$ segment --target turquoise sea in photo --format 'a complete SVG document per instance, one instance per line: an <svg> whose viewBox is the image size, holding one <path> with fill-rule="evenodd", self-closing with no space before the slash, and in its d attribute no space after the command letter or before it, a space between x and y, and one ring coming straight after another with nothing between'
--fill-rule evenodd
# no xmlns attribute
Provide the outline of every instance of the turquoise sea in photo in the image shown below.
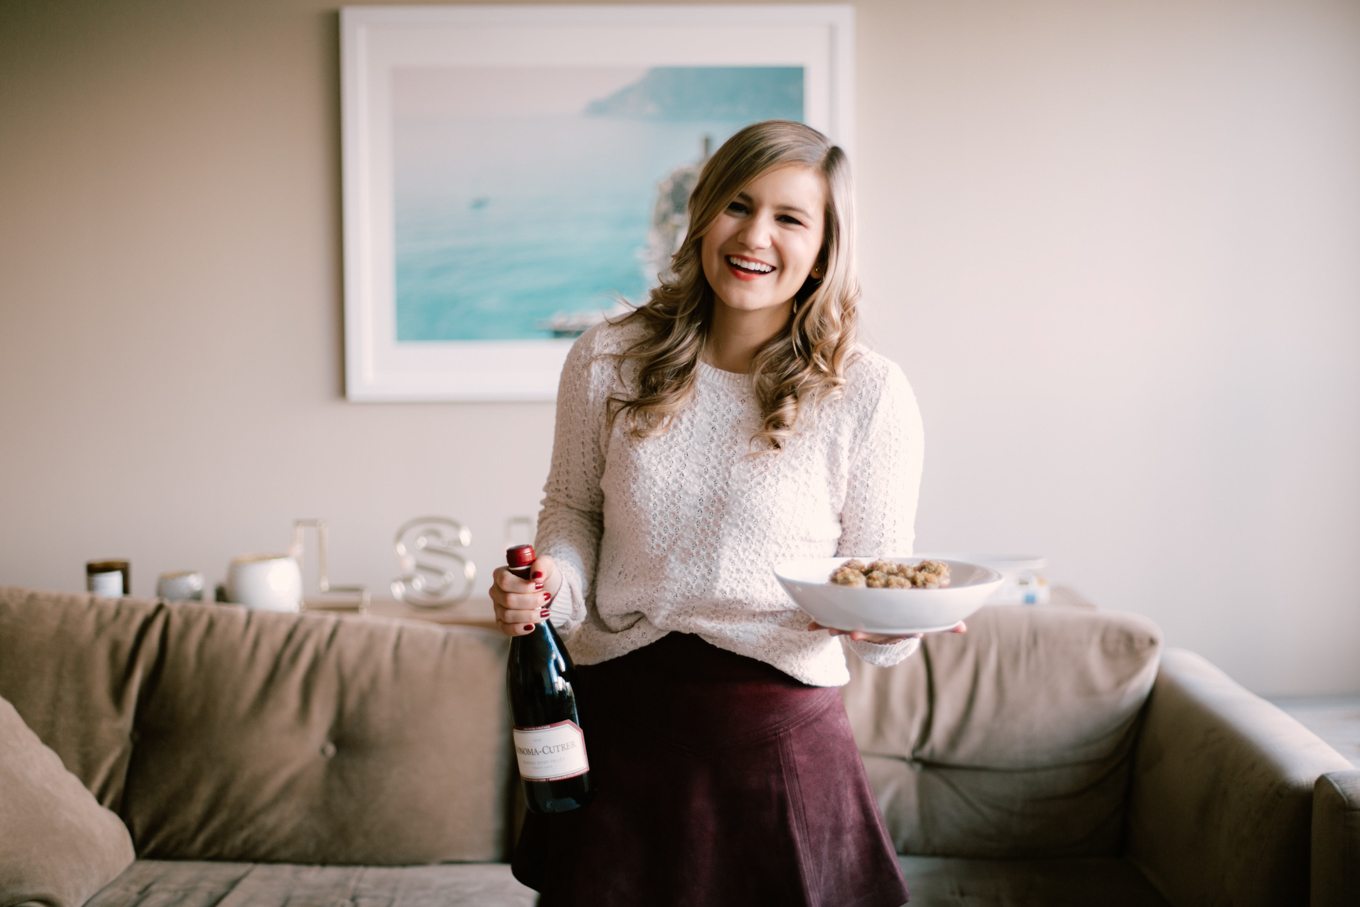
<svg viewBox="0 0 1360 907"><path fill-rule="evenodd" d="M656 265L646 260L658 184L678 168L700 163L706 139L714 148L748 122L775 117L802 119L802 68L707 68L629 72L621 87L571 111L530 112L473 110L446 114L436 102L402 104L398 79L393 130L396 322L398 342L536 339L552 336L551 319L613 309L620 298L639 303L656 280ZM545 69L541 78L571 78L571 70ZM456 84L457 73L445 73L446 84ZM465 76L486 81L483 69ZM419 87L433 96L428 78Z"/></svg>

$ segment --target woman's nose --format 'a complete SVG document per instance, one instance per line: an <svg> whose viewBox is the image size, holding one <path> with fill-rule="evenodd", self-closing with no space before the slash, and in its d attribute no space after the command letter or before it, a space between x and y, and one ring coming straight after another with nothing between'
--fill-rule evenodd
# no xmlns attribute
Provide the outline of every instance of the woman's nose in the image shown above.
<svg viewBox="0 0 1360 907"><path fill-rule="evenodd" d="M764 217L754 216L749 218L739 233L739 238L746 247L753 249L765 248L770 243L770 226Z"/></svg>

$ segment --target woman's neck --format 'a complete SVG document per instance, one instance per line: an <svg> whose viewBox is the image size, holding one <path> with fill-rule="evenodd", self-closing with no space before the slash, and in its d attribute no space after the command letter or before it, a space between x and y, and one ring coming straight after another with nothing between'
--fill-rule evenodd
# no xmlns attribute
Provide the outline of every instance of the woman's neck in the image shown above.
<svg viewBox="0 0 1360 907"><path fill-rule="evenodd" d="M790 312L788 307L750 312L732 311L720 305L715 307L704 349L703 357L707 363L724 371L749 374L756 353L775 336L785 330Z"/></svg>

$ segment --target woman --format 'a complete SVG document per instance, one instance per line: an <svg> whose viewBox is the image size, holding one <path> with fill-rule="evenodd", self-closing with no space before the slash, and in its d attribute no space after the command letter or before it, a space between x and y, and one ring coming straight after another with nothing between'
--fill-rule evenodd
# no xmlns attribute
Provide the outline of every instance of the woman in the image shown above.
<svg viewBox="0 0 1360 907"><path fill-rule="evenodd" d="M813 128L772 120L734 134L706 163L690 200L690 225L667 280L627 317L591 329L574 344L561 375L552 460L535 545L539 555L529 582L498 569L490 593L501 629L514 637L547 617L568 636L596 798L573 813L528 817L513 863L516 876L541 892L542 905L801 905L898 907L907 892L867 782L837 688L848 680L843 643L802 615L776 584L770 565L789 557L910 553L921 466L922 432L915 399L899 367L855 343L858 289L854 271L851 184L846 155ZM855 633L847 646L871 664L890 665L914 652L918 640Z"/></svg>

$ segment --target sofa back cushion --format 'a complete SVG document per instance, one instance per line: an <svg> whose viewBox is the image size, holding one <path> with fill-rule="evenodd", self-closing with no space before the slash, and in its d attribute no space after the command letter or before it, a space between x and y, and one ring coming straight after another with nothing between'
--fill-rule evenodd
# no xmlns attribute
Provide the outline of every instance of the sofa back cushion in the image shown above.
<svg viewBox="0 0 1360 907"><path fill-rule="evenodd" d="M845 690L846 707L894 842L900 852L925 855L1000 857L1113 855L1120 847L1132 754L1140 712L1155 678L1161 637L1156 627L1143 618L1110 612L1054 606L988 606L968 619L968 633L927 635L917 655L890 669L873 668L851 658L852 680Z"/></svg>
<svg viewBox="0 0 1360 907"><path fill-rule="evenodd" d="M9 700L41 740L58 754L67 768L82 781L102 805L118 812L132 747L133 725L141 684L158 648L159 613L149 606L125 606L106 599L96 608L92 596L63 594L0 586L0 695Z"/></svg>
<svg viewBox="0 0 1360 907"><path fill-rule="evenodd" d="M124 600L92 601L78 596L28 600L29 617L45 609L74 612L60 623L67 633L58 643L93 667L70 666L76 677L49 677L42 664L32 665L31 683L46 687L96 688L90 672L106 680L124 669L140 677L122 718L131 718L123 779L107 784L143 858L384 865L506 859L513 775L503 677L508 640L492 631L316 614L295 615L250 611L237 606ZM122 661L126 646L113 647L94 627L116 626L115 642L136 628L141 644L132 663ZM61 741L79 751L93 747L63 732ZM82 713L108 711L102 704L92 710L68 699L66 707Z"/></svg>

